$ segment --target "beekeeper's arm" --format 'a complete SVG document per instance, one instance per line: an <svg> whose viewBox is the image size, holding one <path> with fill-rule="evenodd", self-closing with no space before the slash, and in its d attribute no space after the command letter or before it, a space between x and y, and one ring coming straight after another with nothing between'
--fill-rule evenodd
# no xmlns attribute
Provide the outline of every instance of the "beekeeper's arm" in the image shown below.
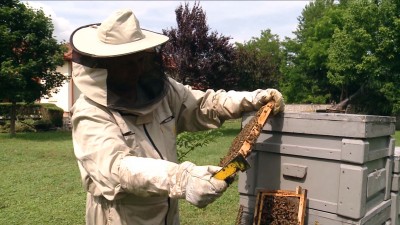
<svg viewBox="0 0 400 225"><path fill-rule="evenodd" d="M201 208L206 206L222 195L227 187L226 181L217 180L211 176L222 168L215 166L197 166L190 162L185 162L178 164L167 161L147 158L142 158L129 156L123 159L120 167L121 183L124 189L132 193L143 196L159 195L161 193L173 198L184 198L189 202L194 205Z"/></svg>
<svg viewBox="0 0 400 225"><path fill-rule="evenodd" d="M240 118L243 112L255 111L272 100L276 101L273 111L274 114L284 111L284 101L281 93L275 89L259 89L252 91L229 91L221 90L215 91L210 89L204 92L203 91L195 90L188 86L183 85L171 79L170 82L172 87L171 90L173 93L169 95L172 107L175 112L177 120L177 129L178 133L182 131L194 131L220 127L226 119L231 119Z"/></svg>
<svg viewBox="0 0 400 225"><path fill-rule="evenodd" d="M226 190L227 186L226 182L212 178L212 174L218 171L221 168L212 166L197 166L190 162L186 162L179 164L159 159L145 158L126 155L129 151L124 138L112 115L103 106L95 106L79 100L76 104L84 104L80 110L75 110L72 118L73 126L73 133L74 149L81 171L84 171L83 178L89 192L95 195L102 195L109 200L113 200L119 192L124 192L133 193L136 195L144 197L149 196L168 196L172 198L184 198L191 203L199 207L203 207L212 202L217 198Z"/></svg>

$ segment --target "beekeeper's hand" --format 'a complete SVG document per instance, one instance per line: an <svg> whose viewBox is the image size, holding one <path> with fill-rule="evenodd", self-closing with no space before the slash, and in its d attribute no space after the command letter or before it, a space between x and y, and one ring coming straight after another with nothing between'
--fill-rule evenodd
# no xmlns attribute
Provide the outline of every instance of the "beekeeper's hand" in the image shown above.
<svg viewBox="0 0 400 225"><path fill-rule="evenodd" d="M154 196L168 196L172 198L183 198L192 204L201 208L206 206L220 197L227 187L227 183L222 180L217 180L211 176L222 168L214 166L197 166L190 162L185 162L178 164L164 160L131 156L126 156L121 161L118 172L121 186L124 191L143 197Z"/></svg>
<svg viewBox="0 0 400 225"><path fill-rule="evenodd" d="M185 199L192 204L200 208L202 208L215 201L219 197L221 196L223 192L227 189L227 184L225 181L216 179L211 176L219 171L222 167L212 166L196 166L193 164L186 169L185 174L187 180L186 187L186 192Z"/></svg>
<svg viewBox="0 0 400 225"><path fill-rule="evenodd" d="M258 95L257 93L257 98L259 98L258 102L259 101L264 105L268 103L269 101L273 100L275 101L275 105L273 110L273 114L275 115L280 112L283 112L285 107L284 100L282 95L279 91L275 89L270 88L268 89L262 90Z"/></svg>

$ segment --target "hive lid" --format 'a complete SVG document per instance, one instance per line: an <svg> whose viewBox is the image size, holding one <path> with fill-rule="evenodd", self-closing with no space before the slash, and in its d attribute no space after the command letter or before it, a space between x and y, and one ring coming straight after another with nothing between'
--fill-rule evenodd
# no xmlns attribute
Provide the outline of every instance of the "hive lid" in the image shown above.
<svg viewBox="0 0 400 225"><path fill-rule="evenodd" d="M277 117L294 118L301 119L322 120L344 121L361 122L376 122L389 123L393 123L397 120L396 119L395 117L385 116L368 115L354 114L331 113L294 113L288 112L277 116Z"/></svg>
<svg viewBox="0 0 400 225"><path fill-rule="evenodd" d="M395 124L396 118L387 116L364 115L354 114L326 113L291 113L287 112L273 117L267 122L263 128L263 131L270 131L294 133L335 136L357 138L368 138L385 136L395 134ZM247 123L253 114L245 114L243 118L243 124Z"/></svg>

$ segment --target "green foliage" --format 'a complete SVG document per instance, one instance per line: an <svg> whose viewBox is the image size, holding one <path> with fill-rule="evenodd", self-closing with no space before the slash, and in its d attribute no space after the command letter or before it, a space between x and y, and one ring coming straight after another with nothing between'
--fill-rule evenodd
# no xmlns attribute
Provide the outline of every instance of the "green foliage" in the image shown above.
<svg viewBox="0 0 400 225"><path fill-rule="evenodd" d="M363 95L357 96L351 103L358 113L386 115L395 115L400 113L400 5L398 1L388 0L374 1L370 0L348 1L316 0L305 7L299 19L299 23L295 39L287 39L282 43L284 60L281 69L283 76L280 86L287 103L323 103L340 102L355 93L363 86L364 90Z"/></svg>
<svg viewBox="0 0 400 225"><path fill-rule="evenodd" d="M17 133L28 132L34 132L36 131L33 125L35 121L35 120L30 119L26 119L24 120L20 120L16 121L15 126L15 130ZM10 121L6 121L2 120L1 122L0 120L0 133L9 133L10 129Z"/></svg>
<svg viewBox="0 0 400 225"><path fill-rule="evenodd" d="M305 7L299 19L299 24L296 33L296 38L292 39L286 38L282 44L284 61L281 67L281 71L284 75L281 81L280 86L285 98L288 103L329 103L333 101L339 101L340 90L330 83L327 74L328 69L326 63L328 56L328 49L332 40L332 36L335 30L342 26L341 8L331 0L316 0Z"/></svg>
<svg viewBox="0 0 400 225"><path fill-rule="evenodd" d="M185 3L185 6L180 5L175 11L176 14L177 28L172 28L168 30L162 30L165 35L169 36L170 41L163 47L164 59L167 63L166 69L168 74L172 77L181 82L202 90L210 88L217 89L223 88L230 89L236 85L236 77L233 76L232 69L233 71L234 51L233 46L229 43L230 37L226 37L219 35L217 31L210 32L210 29L206 23L206 15L197 1L190 10L189 3Z"/></svg>
<svg viewBox="0 0 400 225"><path fill-rule="evenodd" d="M2 39L0 46L2 53L0 56L0 99L7 99L11 102L15 101L18 102L22 101L32 102L44 95L48 95L53 87L59 87L66 78L63 74L56 72L57 66L63 65L63 56L64 50L63 45L58 43L52 36L54 28L50 18L46 17L42 10L35 10L26 6L25 4L10 0L0 7L0 32Z"/></svg>
<svg viewBox="0 0 400 225"><path fill-rule="evenodd" d="M399 27L400 15L398 8L400 3L398 1L384 0L378 2L366 0L359 1L350 1L343 13L344 26L340 29L336 29L333 37L333 41L328 51L329 57L327 62L329 68L328 75L330 82L341 89L345 96L355 92L361 85L365 85L367 92L369 98L364 101L358 101L357 107L364 108L365 111L383 115L395 115L400 113L400 74L399 70L400 66L400 25ZM370 102L375 102L368 107L364 106Z"/></svg>
<svg viewBox="0 0 400 225"><path fill-rule="evenodd" d="M186 132L180 133L177 137L177 147L178 161L182 162L183 161L187 158L188 154L197 148L203 147L214 141L220 136L223 134L218 131L219 130L214 129L212 130L203 131L195 132Z"/></svg>
<svg viewBox="0 0 400 225"><path fill-rule="evenodd" d="M278 84L278 79L282 76L279 69L281 61L280 42L278 36L271 33L272 32L268 29L261 32L261 36L259 38L254 37L249 41L242 44L236 42L236 50L235 73L239 78L238 85L238 90L254 90L260 88L272 87L277 88Z"/></svg>
<svg viewBox="0 0 400 225"><path fill-rule="evenodd" d="M63 114L64 112L62 108L58 107L54 104L46 103L38 103L32 104L20 103L16 103L16 109L17 113L16 115L15 132L43 131L52 129L56 127L62 127L63 123ZM3 124L0 124L0 132L9 132L11 127L10 120L10 116L12 105L11 103L0 103L0 114L1 120Z"/></svg>
<svg viewBox="0 0 400 225"><path fill-rule="evenodd" d="M52 127L52 122L48 120L42 119L41 120L35 121L33 124L33 125L35 129L35 130L40 131L49 131Z"/></svg>
<svg viewBox="0 0 400 225"><path fill-rule="evenodd" d="M13 103L20 102L26 102L31 103L43 96L48 95L49 97L53 88L61 86L67 78L62 74L56 71L57 67L64 64L63 55L66 49L62 44L57 43L56 39L52 37L54 28L51 19L45 16L43 10L36 10L29 7L24 4L14 0L4 0L0 7L0 34L1 38L0 47L2 54L0 54L0 99ZM12 109L10 131L11 135L15 135L15 111Z"/></svg>
<svg viewBox="0 0 400 225"><path fill-rule="evenodd" d="M21 118L25 119L28 118L32 118L36 116L39 117L40 115L40 110L42 106L42 104L31 104L21 103L17 103L16 106L17 114L17 118ZM0 116L3 117L10 117L12 104L10 103L0 103Z"/></svg>
<svg viewBox="0 0 400 225"><path fill-rule="evenodd" d="M42 119L46 121L50 122L51 125L57 127L62 127L63 125L63 116L64 110L61 108L55 105L56 104L44 103L46 104L41 104L42 106L41 111Z"/></svg>

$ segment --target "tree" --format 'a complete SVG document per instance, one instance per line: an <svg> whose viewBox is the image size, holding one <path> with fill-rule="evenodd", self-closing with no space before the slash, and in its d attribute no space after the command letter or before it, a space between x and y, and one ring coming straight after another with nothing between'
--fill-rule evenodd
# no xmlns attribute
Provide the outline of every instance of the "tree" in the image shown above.
<svg viewBox="0 0 400 225"><path fill-rule="evenodd" d="M345 0L338 1L326 0L317 0L305 7L300 18L295 39L288 39L284 42L285 64L282 68L282 72L285 76L281 84L281 88L288 102L303 102L320 103L339 102L347 99L359 90L363 90L363 95L356 96L351 102L357 113L388 115L394 115L400 113L400 69L400 21L399 17L400 11L399 1L391 0L361 0L357 1Z"/></svg>
<svg viewBox="0 0 400 225"><path fill-rule="evenodd" d="M232 75L234 56L235 56L233 47L229 42L230 38L220 35L215 31L210 33L210 29L206 23L206 16L198 2L195 2L193 8L189 10L189 4L185 2L185 8L181 4L175 11L176 15L177 27L169 30L163 30L164 35L169 36L170 40L162 49L166 71L169 75L184 84L188 84L197 89L204 90L209 88L216 89L231 89L237 83ZM215 141L216 137L220 136L220 132L216 130L192 133L184 132L179 134L177 138L178 156L180 161L185 159L186 155L195 149L206 145L211 142Z"/></svg>
<svg viewBox="0 0 400 225"><path fill-rule="evenodd" d="M170 64L166 66L168 74L184 84L188 84L196 88L203 90L209 88L218 89L222 88L227 89L234 87L236 80L232 72L232 64L234 60L235 54L232 44L229 43L230 37L226 37L222 35L218 35L218 32L214 31L210 33L210 29L206 23L206 16L198 2L195 2L193 8L189 10L189 4L185 2L185 6L180 5L175 11L176 14L177 28L172 28L169 30L162 30L165 35L169 36L170 40L163 48L163 52Z"/></svg>
<svg viewBox="0 0 400 225"><path fill-rule="evenodd" d="M0 33L1 37L0 48L2 52L0 56L0 99L10 101L13 107L10 114L11 118L11 122L10 135L15 136L16 102L24 102L31 103L45 95L49 95L53 88L61 86L66 77L62 74L55 71L57 67L63 64L63 54L65 50L62 44L57 43L56 39L52 37L54 28L51 19L45 16L43 10L35 10L16 0L2 0L0 8Z"/></svg>
<svg viewBox="0 0 400 225"><path fill-rule="evenodd" d="M279 69L281 61L281 57L279 36L272 34L270 29L261 31L261 35L259 38L253 37L250 41L242 43L236 43L236 59L235 64L236 68L235 73L239 78L238 86L239 90L253 90L258 88L273 87L277 88L278 84L278 79L282 76Z"/></svg>
<svg viewBox="0 0 400 225"><path fill-rule="evenodd" d="M398 1L386 0L374 1L370 0L350 1L343 15L344 25L342 29L336 29L333 36L333 41L328 51L329 58L327 62L329 67L328 76L331 83L341 89L343 98L360 88L361 84L365 86L365 94L355 104L359 111L370 114L391 115L395 115L400 113L400 11L399 13L400 4Z"/></svg>
<svg viewBox="0 0 400 225"><path fill-rule="evenodd" d="M284 63L281 67L281 71L284 76L281 82L280 86L287 102L304 103L328 103L339 100L337 97L340 90L335 86L329 83L327 75L328 68L327 67L328 49L332 41L332 36L335 30L343 26L342 17L342 8L332 0L317 0L307 5L298 19L299 20L298 29L293 33L297 36L294 39L286 38L282 44L283 50Z"/></svg>

